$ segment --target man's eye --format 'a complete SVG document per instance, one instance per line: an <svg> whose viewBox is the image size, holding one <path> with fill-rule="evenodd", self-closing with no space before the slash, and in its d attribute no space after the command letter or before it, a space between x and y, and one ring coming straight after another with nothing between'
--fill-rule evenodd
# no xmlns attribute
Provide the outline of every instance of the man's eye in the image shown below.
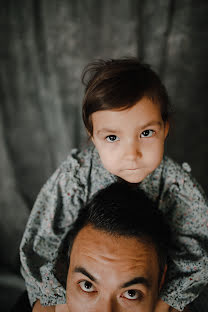
<svg viewBox="0 0 208 312"><path fill-rule="evenodd" d="M142 297L142 293L140 291L136 290L131 289L133 290L128 290L123 293L122 297L127 298L125 299L134 300L141 299Z"/></svg>
<svg viewBox="0 0 208 312"><path fill-rule="evenodd" d="M95 288L91 282L87 281L83 281L79 282L79 285L81 289L85 292L94 292L95 290Z"/></svg>
<svg viewBox="0 0 208 312"><path fill-rule="evenodd" d="M119 140L119 139L120 138L115 135L110 135L106 137L106 140L109 142L115 142Z"/></svg>
<svg viewBox="0 0 208 312"><path fill-rule="evenodd" d="M141 138L152 137L155 133L155 131L153 130L144 130L141 134L140 136Z"/></svg>

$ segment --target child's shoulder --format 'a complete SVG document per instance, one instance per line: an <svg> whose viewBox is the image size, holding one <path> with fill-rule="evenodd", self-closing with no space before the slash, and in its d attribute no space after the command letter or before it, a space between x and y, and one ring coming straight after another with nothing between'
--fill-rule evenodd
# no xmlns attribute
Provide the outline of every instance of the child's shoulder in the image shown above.
<svg viewBox="0 0 208 312"><path fill-rule="evenodd" d="M70 153L67 157L66 160L62 163L60 167L61 171L66 171L64 172L70 171L73 169L88 168L90 165L92 161L93 157L95 157L95 148L92 146L90 145L83 149L73 148Z"/></svg>
<svg viewBox="0 0 208 312"><path fill-rule="evenodd" d="M48 193L57 195L57 188L64 194L68 194L68 193L72 194L75 192L71 189L76 189L76 190L80 189L80 193L83 193L83 191L87 185L92 163L92 162L95 157L95 152L93 146L90 146L82 150L76 148L72 149L67 157L60 165L56 170L46 182L43 187L46 192ZM78 194L78 192L75 193Z"/></svg>
<svg viewBox="0 0 208 312"><path fill-rule="evenodd" d="M94 149L91 145L85 149L81 150L76 148L72 149L68 156L67 157L60 165L52 175L46 182L44 186L48 189L52 191L55 187L56 189L57 184L66 185L68 185L69 181L70 181L75 184L80 184L80 182L86 183L94 153Z"/></svg>
<svg viewBox="0 0 208 312"><path fill-rule="evenodd" d="M191 175L191 169L190 165L186 162L184 162L181 164L180 164L171 158L167 156L164 156L163 163L163 170L164 174L168 176L173 178L174 180L179 179L182 177L189 176Z"/></svg>
<svg viewBox="0 0 208 312"><path fill-rule="evenodd" d="M193 176L192 177L191 169L190 165L186 162L184 162L181 164L178 163L166 155L163 160L163 178L167 187L174 186L174 189L177 189L180 193L180 191L184 192L188 194L197 195L201 194L199 195L205 196L203 189Z"/></svg>

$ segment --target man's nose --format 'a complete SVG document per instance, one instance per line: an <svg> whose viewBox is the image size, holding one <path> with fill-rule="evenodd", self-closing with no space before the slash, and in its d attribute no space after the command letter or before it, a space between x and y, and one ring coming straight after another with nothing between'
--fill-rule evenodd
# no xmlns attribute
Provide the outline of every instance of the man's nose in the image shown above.
<svg viewBox="0 0 208 312"><path fill-rule="evenodd" d="M117 305L115 300L112 298L104 298L103 302L101 303L100 301L99 307L100 305L99 312L103 311L101 312L119 312L120 310Z"/></svg>
<svg viewBox="0 0 208 312"><path fill-rule="evenodd" d="M125 155L127 160L136 160L137 158L141 158L142 156L141 146L140 145L138 141L131 141L127 142L127 143L125 147Z"/></svg>

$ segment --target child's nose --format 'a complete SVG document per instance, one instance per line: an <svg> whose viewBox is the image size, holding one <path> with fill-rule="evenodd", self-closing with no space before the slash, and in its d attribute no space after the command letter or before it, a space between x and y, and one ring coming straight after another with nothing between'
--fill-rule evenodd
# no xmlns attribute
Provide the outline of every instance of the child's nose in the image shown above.
<svg viewBox="0 0 208 312"><path fill-rule="evenodd" d="M125 155L126 153L126 158L132 160L136 160L137 158L141 158L142 156L142 152L140 147L138 141L136 142L128 142L127 147L126 145Z"/></svg>

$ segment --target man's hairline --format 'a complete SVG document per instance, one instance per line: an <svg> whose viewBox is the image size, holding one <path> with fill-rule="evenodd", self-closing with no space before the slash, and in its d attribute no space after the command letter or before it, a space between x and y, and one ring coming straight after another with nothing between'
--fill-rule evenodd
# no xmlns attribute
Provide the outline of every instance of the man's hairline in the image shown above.
<svg viewBox="0 0 208 312"><path fill-rule="evenodd" d="M120 237L131 238L136 240L140 243L145 244L145 243L149 243L150 246L154 247L156 253L157 255L157 250L156 245L153 241L153 240L150 236L143 234L142 233L140 237L135 234L120 233L115 231L111 231L103 228L101 228L92 223L93 222L88 221L88 222L83 224L83 225L73 236L71 241L70 242L70 246L69 251L71 251L75 240L80 232L86 227L90 227L95 230L102 232L110 236L115 237Z"/></svg>
<svg viewBox="0 0 208 312"><path fill-rule="evenodd" d="M159 282L160 284L160 274L164 272L160 272L160 265L159 256L157 248L152 239L152 238L147 235L140 236L142 237L138 237L135 235L115 233L117 232L111 232L105 229L100 228L90 222L88 222L82 226L73 237L72 241L70 241L70 244L68 253L69 267L70 265L70 255L72 251L74 243L77 237L82 230L87 227L91 227L93 229L113 237L121 237L125 238L134 239L139 243L140 243L146 246L146 244L147 242L149 246L154 249L157 260L158 272L158 276Z"/></svg>

